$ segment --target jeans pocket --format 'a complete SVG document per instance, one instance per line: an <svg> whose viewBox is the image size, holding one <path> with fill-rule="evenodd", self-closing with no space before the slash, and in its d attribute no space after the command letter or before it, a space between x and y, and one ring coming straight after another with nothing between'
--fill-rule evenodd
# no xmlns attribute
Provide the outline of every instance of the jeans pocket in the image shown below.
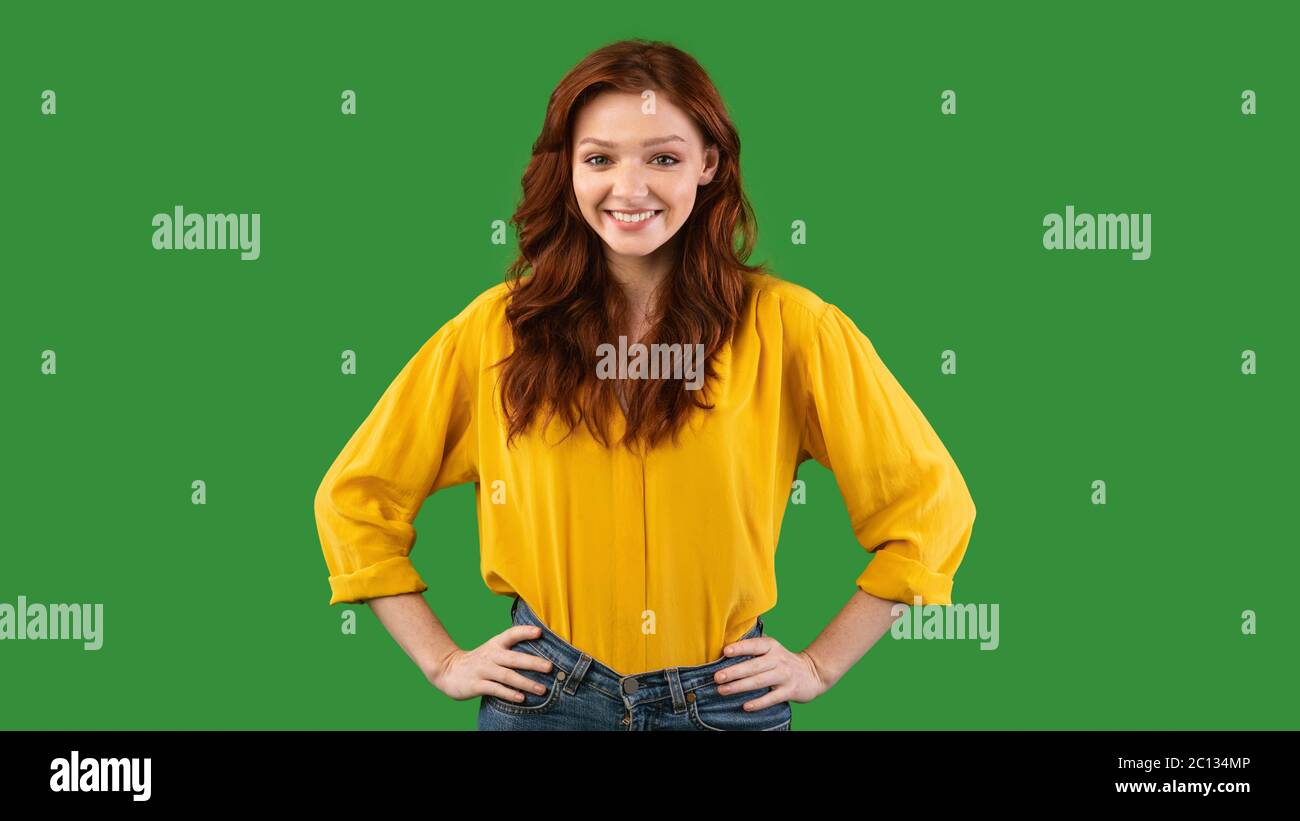
<svg viewBox="0 0 1300 821"><path fill-rule="evenodd" d="M725 731L775 731L788 730L792 719L792 710L789 701L783 701L755 711L746 711L743 706L747 702L760 698L772 690L768 687L719 695L715 684L706 684L691 691L688 695L688 716L693 724L702 730Z"/></svg>
<svg viewBox="0 0 1300 821"><path fill-rule="evenodd" d="M526 715L542 713L551 709L558 700L562 682L556 674L559 668L552 662L550 672L543 672L530 669L510 668L529 679L547 688L545 693L539 694L529 689L520 691L523 695L523 701L514 701L492 695L483 695L484 702L495 710L513 715ZM547 658L527 647L526 641L513 645L511 649L541 658Z"/></svg>

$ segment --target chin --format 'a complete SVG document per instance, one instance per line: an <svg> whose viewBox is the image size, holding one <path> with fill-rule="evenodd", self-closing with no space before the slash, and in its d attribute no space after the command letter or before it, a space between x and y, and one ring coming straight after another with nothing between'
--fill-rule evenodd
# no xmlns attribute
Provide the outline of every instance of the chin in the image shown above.
<svg viewBox="0 0 1300 821"><path fill-rule="evenodd" d="M630 243L619 237L619 241L612 242L606 239L606 245L614 252L624 256L648 256L662 247L663 242L640 242Z"/></svg>

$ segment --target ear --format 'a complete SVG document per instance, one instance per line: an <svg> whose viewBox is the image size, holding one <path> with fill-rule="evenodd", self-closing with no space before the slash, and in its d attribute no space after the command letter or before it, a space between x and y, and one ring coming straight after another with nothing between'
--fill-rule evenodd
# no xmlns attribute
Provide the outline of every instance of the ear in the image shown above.
<svg viewBox="0 0 1300 821"><path fill-rule="evenodd" d="M699 179L698 185L702 186L710 183L716 174L719 164L719 150L716 144L706 147L704 154L704 166L701 171Z"/></svg>

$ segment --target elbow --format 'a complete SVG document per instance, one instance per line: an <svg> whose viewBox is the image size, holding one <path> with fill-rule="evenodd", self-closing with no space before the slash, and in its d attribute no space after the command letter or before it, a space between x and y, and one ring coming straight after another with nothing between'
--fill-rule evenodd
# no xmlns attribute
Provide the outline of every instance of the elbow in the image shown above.
<svg viewBox="0 0 1300 821"><path fill-rule="evenodd" d="M949 488L949 503L954 514L967 531L976 519L977 509L968 485L956 464L949 459L947 487Z"/></svg>
<svg viewBox="0 0 1300 821"><path fill-rule="evenodd" d="M318 524L322 523L326 518L337 510L337 506L334 501L337 484L334 479L334 471L329 471L322 479L315 491L313 498L313 508L314 516Z"/></svg>

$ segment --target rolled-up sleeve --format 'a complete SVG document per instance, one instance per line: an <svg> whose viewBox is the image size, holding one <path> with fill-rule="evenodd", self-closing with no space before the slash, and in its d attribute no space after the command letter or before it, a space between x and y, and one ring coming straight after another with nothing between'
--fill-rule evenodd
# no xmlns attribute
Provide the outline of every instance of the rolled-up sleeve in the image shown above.
<svg viewBox="0 0 1300 821"><path fill-rule="evenodd" d="M968 547L977 510L960 471L928 421L882 361L870 341L836 305L826 305L806 346L805 377L808 392L801 450L832 471L843 496L858 543L873 555L856 582L858 588L877 597L912 604L952 604L953 577Z"/></svg>
<svg viewBox="0 0 1300 821"><path fill-rule="evenodd" d="M425 499L438 489L476 480L472 371L463 338L462 314L443 325L404 366L330 466L314 497L314 513L332 590L330 605L429 589L408 558L416 538L413 522Z"/></svg>

